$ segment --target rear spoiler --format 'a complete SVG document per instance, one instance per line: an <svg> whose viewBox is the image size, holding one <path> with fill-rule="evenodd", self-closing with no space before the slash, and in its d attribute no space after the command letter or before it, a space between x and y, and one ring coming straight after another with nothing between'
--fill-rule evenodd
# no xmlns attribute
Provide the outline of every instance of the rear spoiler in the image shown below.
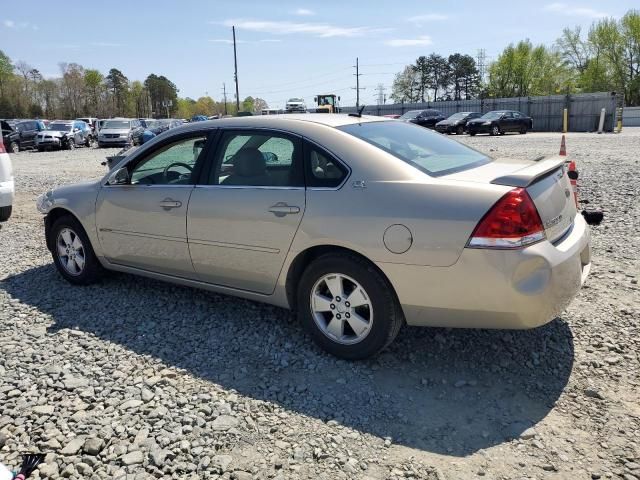
<svg viewBox="0 0 640 480"><path fill-rule="evenodd" d="M492 184L519 187L526 187L553 172L562 166L567 158L563 156L556 155L549 157L545 157L541 159L537 159L535 164L527 166L510 174L496 178L491 182Z"/></svg>

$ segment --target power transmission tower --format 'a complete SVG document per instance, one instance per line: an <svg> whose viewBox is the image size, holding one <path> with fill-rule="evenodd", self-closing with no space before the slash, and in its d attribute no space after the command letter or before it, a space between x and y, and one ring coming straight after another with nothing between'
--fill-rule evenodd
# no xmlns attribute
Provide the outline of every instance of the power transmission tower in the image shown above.
<svg viewBox="0 0 640 480"><path fill-rule="evenodd" d="M236 113L240 112L239 111L239 90L238 83L237 64L236 43L235 30L235 26L232 26L233 41L234 55L234 74L236 94L236 106L237 110Z"/></svg>
<svg viewBox="0 0 640 480"><path fill-rule="evenodd" d="M356 73L354 74L356 77L356 87L351 88L356 90L356 109L359 109L360 91L365 89L365 87L360 88L359 82L359 78L362 74L359 73L359 60L360 59L356 58L356 65L353 67L356 69Z"/></svg>
<svg viewBox="0 0 640 480"><path fill-rule="evenodd" d="M227 100L226 89L226 85L223 81L223 89L224 107L224 114L227 115Z"/></svg>
<svg viewBox="0 0 640 480"><path fill-rule="evenodd" d="M479 49L477 53L477 64L479 75L480 85L483 86L485 82L486 68L486 54L485 49Z"/></svg>
<svg viewBox="0 0 640 480"><path fill-rule="evenodd" d="M377 92L378 92L377 97L377 104L380 105L384 104L386 101L386 96L384 93L386 89L382 83L379 83L376 88Z"/></svg>

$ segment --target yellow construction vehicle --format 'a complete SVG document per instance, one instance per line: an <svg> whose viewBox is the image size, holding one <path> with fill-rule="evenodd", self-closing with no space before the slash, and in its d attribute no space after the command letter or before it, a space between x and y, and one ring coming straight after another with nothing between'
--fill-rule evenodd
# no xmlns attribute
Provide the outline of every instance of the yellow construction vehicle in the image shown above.
<svg viewBox="0 0 640 480"><path fill-rule="evenodd" d="M324 94L313 97L316 104L316 113L339 113L340 109L339 105L340 97L333 94Z"/></svg>

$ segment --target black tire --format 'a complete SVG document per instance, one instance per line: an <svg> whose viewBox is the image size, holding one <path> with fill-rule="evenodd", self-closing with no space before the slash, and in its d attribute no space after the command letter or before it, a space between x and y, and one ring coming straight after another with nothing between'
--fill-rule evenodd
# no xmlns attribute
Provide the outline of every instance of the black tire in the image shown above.
<svg viewBox="0 0 640 480"><path fill-rule="evenodd" d="M490 134L491 136L495 136L501 134L503 134L502 133L499 126L497 125L492 125L490 128Z"/></svg>
<svg viewBox="0 0 640 480"><path fill-rule="evenodd" d="M527 132L527 127L523 125L524 126L521 126L519 133L522 134L526 134Z"/></svg>
<svg viewBox="0 0 640 480"><path fill-rule="evenodd" d="M456 134L459 135L463 135L464 133L464 127L462 125L458 125L456 129Z"/></svg>
<svg viewBox="0 0 640 480"><path fill-rule="evenodd" d="M18 142L14 141L10 143L10 149L11 153L19 153L20 149L20 146Z"/></svg>
<svg viewBox="0 0 640 480"><path fill-rule="evenodd" d="M67 142L66 150L74 150L75 148L75 140L71 139L70 138Z"/></svg>
<svg viewBox="0 0 640 480"><path fill-rule="evenodd" d="M44 148L40 147L37 148L38 152L43 152L44 150Z"/></svg>
<svg viewBox="0 0 640 480"><path fill-rule="evenodd" d="M470 137L471 136L475 136L476 134L476 132L469 132Z"/></svg>
<svg viewBox="0 0 640 480"><path fill-rule="evenodd" d="M54 262L58 271L65 280L75 285L90 285L100 280L104 273L104 269L97 259L85 230L76 218L70 215L65 215L56 220L49 231L49 238L47 238L47 244L51 247L51 251ZM64 229L70 230L77 235L82 243L84 258L84 266L80 272L76 274L71 274L63 264L63 260L57 247L58 238L60 234Z"/></svg>
<svg viewBox="0 0 640 480"><path fill-rule="evenodd" d="M394 340L404 322L404 317L392 287L384 277L368 262L354 255L347 253L330 253L321 256L308 265L300 280L297 293L297 313L301 323L317 345L332 355L348 360L357 360L367 358L377 354ZM364 338L357 343L346 345L329 338L320 328L314 318L311 307L311 296L314 286L323 276L332 273L346 275L360 284L367 294L372 306L373 314L371 328Z"/></svg>
<svg viewBox="0 0 640 480"><path fill-rule="evenodd" d="M0 222L4 222L8 221L11 216L12 210L12 206L10 205L8 206L0 207Z"/></svg>

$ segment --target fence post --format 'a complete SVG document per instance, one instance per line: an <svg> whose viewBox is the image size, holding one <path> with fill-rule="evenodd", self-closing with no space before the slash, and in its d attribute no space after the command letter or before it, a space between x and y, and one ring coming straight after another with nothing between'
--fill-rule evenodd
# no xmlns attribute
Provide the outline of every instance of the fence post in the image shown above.
<svg viewBox="0 0 640 480"><path fill-rule="evenodd" d="M568 130L569 124L568 126L570 108L572 99L570 94L565 95L565 108L563 114L563 132L568 132Z"/></svg>

